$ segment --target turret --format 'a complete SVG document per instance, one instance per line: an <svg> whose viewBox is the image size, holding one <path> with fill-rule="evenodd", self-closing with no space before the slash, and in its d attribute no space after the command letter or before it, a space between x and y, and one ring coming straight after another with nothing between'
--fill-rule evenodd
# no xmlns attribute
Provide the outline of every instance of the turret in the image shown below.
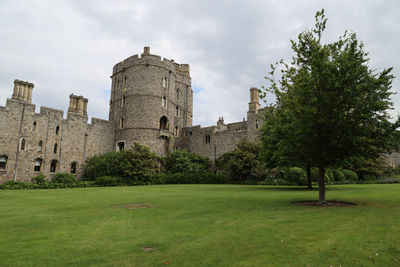
<svg viewBox="0 0 400 267"><path fill-rule="evenodd" d="M13 99L26 102L28 103L32 103L32 93L34 86L34 84L16 79L15 81L14 79L14 88L12 98Z"/></svg>
<svg viewBox="0 0 400 267"><path fill-rule="evenodd" d="M260 107L259 100L259 90L256 88L252 87L251 89L250 87L250 97L249 108L249 112L253 112L257 114Z"/></svg>

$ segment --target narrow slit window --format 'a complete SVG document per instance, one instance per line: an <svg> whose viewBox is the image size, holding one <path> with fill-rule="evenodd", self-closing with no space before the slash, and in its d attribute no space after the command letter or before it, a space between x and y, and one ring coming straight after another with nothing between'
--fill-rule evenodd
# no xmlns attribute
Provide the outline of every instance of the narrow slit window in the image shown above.
<svg viewBox="0 0 400 267"><path fill-rule="evenodd" d="M32 132L35 132L36 130L36 128L37 124L35 120L32 125Z"/></svg>
<svg viewBox="0 0 400 267"><path fill-rule="evenodd" d="M20 150L25 150L26 142L25 138L24 137L21 141L20 148Z"/></svg>
<svg viewBox="0 0 400 267"><path fill-rule="evenodd" d="M58 135L60 130L60 127L57 125L56 129L55 134Z"/></svg>
<svg viewBox="0 0 400 267"><path fill-rule="evenodd" d="M39 152L43 152L42 151L43 142L41 141L39 141L38 147L37 151Z"/></svg>
<svg viewBox="0 0 400 267"><path fill-rule="evenodd" d="M175 112L175 116L179 116L179 106L176 106Z"/></svg>
<svg viewBox="0 0 400 267"><path fill-rule="evenodd" d="M58 147L57 143L55 143L53 149L53 153L56 154L57 154L57 147Z"/></svg>
<svg viewBox="0 0 400 267"><path fill-rule="evenodd" d="M166 102L167 104L166 98L164 95L162 98L162 106L165 107L166 107Z"/></svg>
<svg viewBox="0 0 400 267"><path fill-rule="evenodd" d="M122 116L120 119L120 129L123 129L124 127L124 119Z"/></svg>

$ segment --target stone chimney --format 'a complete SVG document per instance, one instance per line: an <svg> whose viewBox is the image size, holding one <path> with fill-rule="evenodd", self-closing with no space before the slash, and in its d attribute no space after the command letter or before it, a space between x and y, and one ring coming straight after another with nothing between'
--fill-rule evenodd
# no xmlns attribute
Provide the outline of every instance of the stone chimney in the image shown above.
<svg viewBox="0 0 400 267"><path fill-rule="evenodd" d="M87 107L88 99L84 98L83 96L79 96L72 94L70 96L70 101L68 111L68 113L74 113L83 115L87 115Z"/></svg>
<svg viewBox="0 0 400 267"><path fill-rule="evenodd" d="M23 101L28 103L32 103L32 94L34 86L34 84L16 79L15 81L14 79L14 88L13 92L12 99Z"/></svg>
<svg viewBox="0 0 400 267"><path fill-rule="evenodd" d="M250 87L250 97L249 108L249 112L255 112L257 114L260 107L259 100L259 90L256 88L252 87L251 89Z"/></svg>

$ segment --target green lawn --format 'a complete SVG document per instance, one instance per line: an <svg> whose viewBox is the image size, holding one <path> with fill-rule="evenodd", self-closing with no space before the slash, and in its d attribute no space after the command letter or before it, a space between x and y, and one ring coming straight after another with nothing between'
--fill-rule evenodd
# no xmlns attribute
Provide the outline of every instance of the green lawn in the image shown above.
<svg viewBox="0 0 400 267"><path fill-rule="evenodd" d="M319 192L290 187L224 185L172 185L102 188L87 188L44 190L0 191L0 266L55 266L66 265L163 266L167 265L178 266L331 266L400 266L400 184L384 185L352 185L328 187L327 198L358 203L357 206L324 208L293 205L290 201L316 199ZM111 204L124 204L138 202L152 202L152 207L141 209L129 209ZM143 247L153 247L154 250L144 251Z"/></svg>

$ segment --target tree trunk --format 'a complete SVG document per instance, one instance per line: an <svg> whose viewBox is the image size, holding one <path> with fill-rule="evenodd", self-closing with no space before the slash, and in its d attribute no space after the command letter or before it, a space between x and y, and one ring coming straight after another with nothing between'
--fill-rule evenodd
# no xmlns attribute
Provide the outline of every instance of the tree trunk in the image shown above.
<svg viewBox="0 0 400 267"><path fill-rule="evenodd" d="M312 183L311 172L311 168L309 164L307 166L307 183L308 189L312 189Z"/></svg>
<svg viewBox="0 0 400 267"><path fill-rule="evenodd" d="M325 167L323 166L319 166L319 175L318 179L319 191L319 202L322 204L326 204L325 193Z"/></svg>

